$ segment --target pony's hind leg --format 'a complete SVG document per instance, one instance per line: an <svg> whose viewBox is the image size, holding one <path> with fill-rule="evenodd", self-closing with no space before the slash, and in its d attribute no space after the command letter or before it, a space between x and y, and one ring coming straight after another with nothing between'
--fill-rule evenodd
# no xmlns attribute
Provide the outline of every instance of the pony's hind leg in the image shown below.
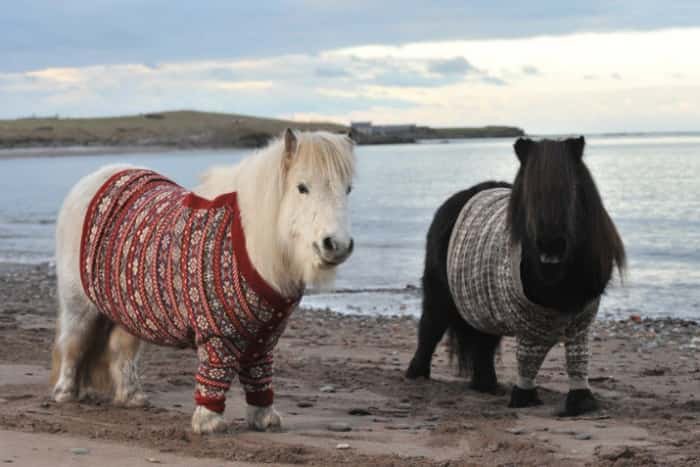
<svg viewBox="0 0 700 467"><path fill-rule="evenodd" d="M141 340L130 333L120 326L116 326L110 334L108 347L109 369L115 390L114 395L114 404L132 407L143 406L147 404L147 398L142 389L139 376L138 366L142 345Z"/></svg>
<svg viewBox="0 0 700 467"><path fill-rule="evenodd" d="M472 351L472 375L470 387L475 390L481 392L495 394L502 394L506 391L501 389L498 384L495 368L495 353L501 341L501 336L494 335L483 333L471 327Z"/></svg>
<svg viewBox="0 0 700 467"><path fill-rule="evenodd" d="M92 304L85 297L68 290L63 290L59 283L59 309L58 326L54 351L54 379L53 397L56 402L64 402L75 399L79 396L81 371L101 324L100 316Z"/></svg>
<svg viewBox="0 0 700 467"><path fill-rule="evenodd" d="M419 323L417 348L405 375L408 379L430 378L432 357L437 346L450 324L451 318L458 313L448 290L426 271L423 280L423 290L422 313Z"/></svg>

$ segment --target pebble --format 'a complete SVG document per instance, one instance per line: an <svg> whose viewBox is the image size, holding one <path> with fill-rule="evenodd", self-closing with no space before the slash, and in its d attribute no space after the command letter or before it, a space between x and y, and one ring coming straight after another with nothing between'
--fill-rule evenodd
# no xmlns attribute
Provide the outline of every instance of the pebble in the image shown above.
<svg viewBox="0 0 700 467"><path fill-rule="evenodd" d="M635 457L635 453L630 447L626 446L616 447L606 448L602 449L599 453L600 458L612 461L616 461L620 459L627 459Z"/></svg>
<svg viewBox="0 0 700 467"><path fill-rule="evenodd" d="M86 455L90 453L90 450L87 448L71 448L70 451L72 454L77 455Z"/></svg>
<svg viewBox="0 0 700 467"><path fill-rule="evenodd" d="M346 443L340 443L336 445L336 448L342 450L349 449L350 447L350 445Z"/></svg>
<svg viewBox="0 0 700 467"><path fill-rule="evenodd" d="M364 416L371 415L371 413L369 410L362 408L352 408L347 412L351 415L360 416Z"/></svg>
<svg viewBox="0 0 700 467"><path fill-rule="evenodd" d="M520 435L525 433L527 431L523 428L511 428L506 430L508 432L515 435Z"/></svg>
<svg viewBox="0 0 700 467"><path fill-rule="evenodd" d="M312 407L315 405L311 402L307 401L301 401L297 403L297 407L302 408L307 408Z"/></svg>
<svg viewBox="0 0 700 467"><path fill-rule="evenodd" d="M148 457L150 458L145 458L146 461L150 463L160 464L161 462L160 460L155 458L152 458Z"/></svg>
<svg viewBox="0 0 700 467"><path fill-rule="evenodd" d="M320 392L325 393L334 393L336 392L336 388L332 385L325 385L320 388Z"/></svg>
<svg viewBox="0 0 700 467"><path fill-rule="evenodd" d="M385 428L389 430L410 430L411 426L407 424L396 424L394 425L386 425Z"/></svg>
<svg viewBox="0 0 700 467"><path fill-rule="evenodd" d="M577 440L588 440L592 439L592 435L588 433L579 433L574 436L574 438Z"/></svg>
<svg viewBox="0 0 700 467"><path fill-rule="evenodd" d="M352 430L352 428L349 424L342 422L333 422L327 426L328 431L339 432L348 432Z"/></svg>
<svg viewBox="0 0 700 467"><path fill-rule="evenodd" d="M412 406L411 405L410 403L398 403L396 407L401 410L410 410Z"/></svg>

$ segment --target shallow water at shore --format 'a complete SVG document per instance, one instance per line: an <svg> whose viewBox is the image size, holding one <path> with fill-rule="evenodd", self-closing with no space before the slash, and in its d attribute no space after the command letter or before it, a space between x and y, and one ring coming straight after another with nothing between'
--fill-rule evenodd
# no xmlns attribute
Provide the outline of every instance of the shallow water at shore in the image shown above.
<svg viewBox="0 0 700 467"><path fill-rule="evenodd" d="M303 299L305 305L350 313L419 315L421 294L413 288L419 285L423 259L424 237L435 209L453 192L487 179L511 180L518 166L509 139L454 141L449 144L429 144L358 147L358 175L351 201L353 229L357 247L352 257L340 270L337 286L343 293L313 293ZM624 287L615 284L603 300L602 314L612 317L636 313L646 316L673 316L700 319L700 199L697 195L697 179L700 175L700 136L640 136L636 137L592 137L588 139L586 160L596 179L605 202L626 243L630 264ZM250 152L245 150L199 150L70 156L49 158L33 156L0 160L0 262L40 263L52 259L55 217L63 196L78 178L103 165L124 161L145 165L165 173L186 186L195 185L198 175L208 166L235 162Z"/></svg>

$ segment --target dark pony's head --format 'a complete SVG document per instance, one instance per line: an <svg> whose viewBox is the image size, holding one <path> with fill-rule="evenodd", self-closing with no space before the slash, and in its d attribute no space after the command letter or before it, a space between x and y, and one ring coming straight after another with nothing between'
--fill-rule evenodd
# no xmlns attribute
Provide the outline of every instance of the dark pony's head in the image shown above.
<svg viewBox="0 0 700 467"><path fill-rule="evenodd" d="M575 301L588 301L602 294L616 266L621 271L625 265L625 253L622 241L602 202L594 181L582 159L585 142L583 137L560 140L542 140L518 139L513 147L521 165L514 182L509 208L509 222L512 240L522 246L522 260L537 295L546 306L568 301L562 297L548 299L547 294L555 290L570 294L580 289L582 297L570 297Z"/></svg>

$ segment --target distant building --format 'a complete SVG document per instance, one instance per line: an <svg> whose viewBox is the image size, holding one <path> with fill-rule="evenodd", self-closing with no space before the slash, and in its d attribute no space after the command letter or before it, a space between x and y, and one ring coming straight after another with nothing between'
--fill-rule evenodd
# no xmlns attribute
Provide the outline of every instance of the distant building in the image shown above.
<svg viewBox="0 0 700 467"><path fill-rule="evenodd" d="M409 134L414 134L416 130L416 124L384 125L374 125L369 121L359 121L357 122L351 122L351 131L368 136L403 136Z"/></svg>
<svg viewBox="0 0 700 467"><path fill-rule="evenodd" d="M360 121L358 122L351 122L351 131L366 135L370 135L372 131L372 121Z"/></svg>

